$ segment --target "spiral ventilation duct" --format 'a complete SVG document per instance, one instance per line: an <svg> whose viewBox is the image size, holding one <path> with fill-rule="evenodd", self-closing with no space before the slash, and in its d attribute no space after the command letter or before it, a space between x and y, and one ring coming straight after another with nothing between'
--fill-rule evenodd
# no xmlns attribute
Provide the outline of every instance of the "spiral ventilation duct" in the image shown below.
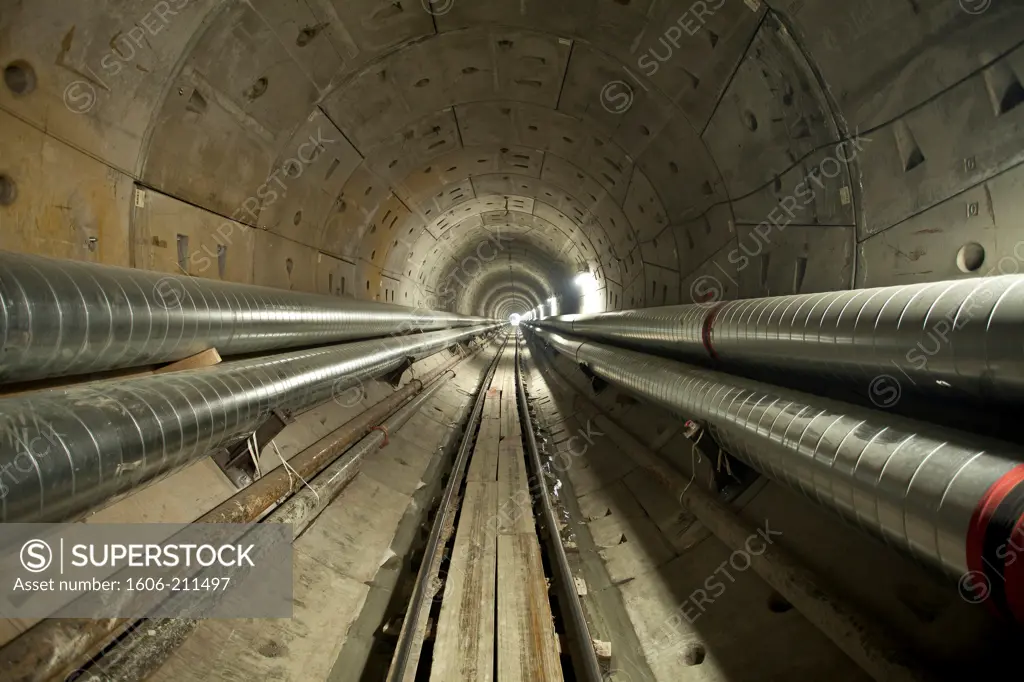
<svg viewBox="0 0 1024 682"><path fill-rule="evenodd" d="M958 580L985 579L1000 610L1024 622L1024 569L1009 546L1024 537L1024 467L1019 454L1003 444L975 444L975 437L825 399L671 361L541 330L536 334L561 354L587 366L598 377L685 417L703 421L721 446L765 475L829 509L903 553Z"/></svg>
<svg viewBox="0 0 1024 682"><path fill-rule="evenodd" d="M255 286L27 255L0 252L0 383L175 361L213 347L226 356L293 347L311 346L412 331L430 331L485 323L483 318Z"/></svg>
<svg viewBox="0 0 1024 682"><path fill-rule="evenodd" d="M300 410L330 399L332 394L399 367L407 357L420 358L497 326L485 325L466 329L439 331L403 337L376 339L221 364L211 367L126 380L89 383L0 400L0 519L4 522L52 522L71 518L224 446L248 437L277 409Z"/></svg>
<svg viewBox="0 0 1024 682"><path fill-rule="evenodd" d="M735 364L838 379L864 386L881 374L909 380L907 387L923 392L1008 402L1024 398L1024 275L730 301L721 303L662 307L594 315L572 315L536 321L538 326L658 352L667 352L696 360L716 360L725 365Z"/></svg>

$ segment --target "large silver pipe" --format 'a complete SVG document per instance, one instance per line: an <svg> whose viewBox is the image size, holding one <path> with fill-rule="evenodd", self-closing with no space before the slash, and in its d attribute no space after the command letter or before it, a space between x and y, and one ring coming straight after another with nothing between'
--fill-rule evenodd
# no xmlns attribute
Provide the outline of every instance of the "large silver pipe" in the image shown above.
<svg viewBox="0 0 1024 682"><path fill-rule="evenodd" d="M1020 452L1001 442L979 442L977 437L863 408L688 365L679 362L544 331L536 332L545 342L606 381L684 417L703 422L722 447L764 475L800 493L914 559L959 581L967 597L990 596L994 605L1024 622L1024 554L1024 510L1024 467Z"/></svg>
<svg viewBox="0 0 1024 682"><path fill-rule="evenodd" d="M363 460L388 444L388 434L397 433L446 383L443 379L430 386L387 419L379 430L372 431L361 439L339 458L300 488L270 514L263 522L289 524L293 529L293 543L338 496L360 471ZM191 618L142 619L135 627L147 629L146 637L124 637L116 647L104 653L99 660L86 664L95 674L96 679L106 682L133 682L146 679L164 664L189 637L193 636L202 621ZM178 602L182 605L172 610L188 613L188 604Z"/></svg>
<svg viewBox="0 0 1024 682"><path fill-rule="evenodd" d="M249 437L276 409L299 410L321 403L337 392L400 367L407 358L420 358L497 326L485 325L471 328L383 338L226 363L206 368L129 379L92 382L0 400L0 522L47 522L74 518L97 506L222 447Z"/></svg>
<svg viewBox="0 0 1024 682"><path fill-rule="evenodd" d="M427 331L482 324L484 319L441 312L197 278L28 255L0 252L0 382L20 381L174 361L214 347L224 356L342 342L410 331Z"/></svg>
<svg viewBox="0 0 1024 682"><path fill-rule="evenodd" d="M891 377L908 389L950 397L959 396L998 401L1024 400L1024 275L1009 275L922 284L642 309L595 315L572 315L538 320L537 326L657 352L666 351L690 360L718 360L724 367L733 364L836 379L870 388L877 377Z"/></svg>

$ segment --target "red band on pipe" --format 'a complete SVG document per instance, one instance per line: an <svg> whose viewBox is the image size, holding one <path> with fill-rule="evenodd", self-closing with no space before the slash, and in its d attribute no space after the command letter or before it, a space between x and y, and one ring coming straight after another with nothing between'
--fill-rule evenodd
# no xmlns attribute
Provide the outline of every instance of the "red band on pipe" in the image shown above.
<svg viewBox="0 0 1024 682"><path fill-rule="evenodd" d="M1024 464L1020 464L1009 471L992 484L979 501L972 516L966 539L966 557L969 570L985 575L984 546L988 525L996 510L1009 493L1019 484L1024 481ZM1007 596L1010 600L1010 576L1007 574ZM1021 570L1019 566L1011 565L1015 575ZM998 608L988 600L990 609L995 609L998 613ZM1024 562L1024 557L1018 557L1019 561ZM1016 589L1013 593L1019 593L1020 589Z"/></svg>
<svg viewBox="0 0 1024 682"><path fill-rule="evenodd" d="M379 430L384 434L384 440L378 449L382 449L389 444L389 436L388 431L386 426L382 425L371 427L370 431Z"/></svg>
<svg viewBox="0 0 1024 682"><path fill-rule="evenodd" d="M719 360L713 345L713 325L718 314L723 304L718 304L712 308L704 320L702 328L702 341L705 348L711 358L715 360Z"/></svg>
<svg viewBox="0 0 1024 682"><path fill-rule="evenodd" d="M1006 590L1006 599L1011 611L1018 622L1024 623L1024 514L1017 521L1009 540L1013 553L1013 561L1007 561L1005 566Z"/></svg>

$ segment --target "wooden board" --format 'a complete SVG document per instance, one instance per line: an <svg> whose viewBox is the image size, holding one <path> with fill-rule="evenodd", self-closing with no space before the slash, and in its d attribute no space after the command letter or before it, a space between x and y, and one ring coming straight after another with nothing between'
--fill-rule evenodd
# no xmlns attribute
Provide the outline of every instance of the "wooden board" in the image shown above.
<svg viewBox="0 0 1024 682"><path fill-rule="evenodd" d="M221 358L216 349L208 349L195 355L155 369L150 366L129 368L43 379L38 381L17 383L4 387L0 394L3 398L32 393L53 388L65 388L98 381L121 381L164 373L211 366L221 362Z"/></svg>
<svg viewBox="0 0 1024 682"><path fill-rule="evenodd" d="M167 365L158 369L154 370L153 374L159 374L201 368L215 365L221 363L221 357L219 353L215 348L211 348L189 357Z"/></svg>
<svg viewBox="0 0 1024 682"><path fill-rule="evenodd" d="M494 660L497 546L493 523L496 508L497 482L467 482L464 500L437 627L430 682L491 682L494 678Z"/></svg>
<svg viewBox="0 0 1024 682"><path fill-rule="evenodd" d="M499 362L491 381L489 388L500 392L501 388L502 388L506 371L504 367L505 362L504 357Z"/></svg>
<svg viewBox="0 0 1024 682"><path fill-rule="evenodd" d="M500 390L497 388L489 388L486 394L484 408L481 416L486 419L500 419Z"/></svg>
<svg viewBox="0 0 1024 682"><path fill-rule="evenodd" d="M501 587L498 594L498 682L559 682L563 679L549 600L547 583L543 570L538 540L534 533L498 536L498 583Z"/></svg>
<svg viewBox="0 0 1024 682"><path fill-rule="evenodd" d="M498 457L500 426L497 419L483 419L481 424L474 450L467 474L467 481L496 481Z"/></svg>
<svg viewBox="0 0 1024 682"><path fill-rule="evenodd" d="M561 667L538 539L535 532L526 465L519 429L511 351L505 351L485 399L484 415L467 475L466 491L437 627L431 681L462 680L491 682L497 662L498 682L562 681Z"/></svg>
<svg viewBox="0 0 1024 682"><path fill-rule="evenodd" d="M498 520L497 527L500 533L534 533L535 529L528 477L525 464L525 456L520 442L503 441L499 447L498 462Z"/></svg>
<svg viewBox="0 0 1024 682"><path fill-rule="evenodd" d="M521 428L519 420L516 394L514 388L506 388L503 392L502 396L501 417L501 436L502 440L514 439L521 442Z"/></svg>
<svg viewBox="0 0 1024 682"><path fill-rule="evenodd" d="M491 383L500 387L501 397L500 411L501 427L501 436L502 440L513 437L520 438L521 432L519 424L517 404L517 395L515 379L514 351L510 350L502 360L508 364L501 376L501 384Z"/></svg>

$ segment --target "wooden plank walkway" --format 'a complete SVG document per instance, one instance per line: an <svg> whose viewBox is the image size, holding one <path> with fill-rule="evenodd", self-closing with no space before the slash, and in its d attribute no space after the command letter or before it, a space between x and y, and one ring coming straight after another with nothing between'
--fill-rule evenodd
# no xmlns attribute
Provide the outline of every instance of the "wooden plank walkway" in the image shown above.
<svg viewBox="0 0 1024 682"><path fill-rule="evenodd" d="M497 682L563 682L562 674L539 542L536 534L516 402L514 363L514 347L505 349L485 398L484 414L467 475L466 491L437 629L430 682L456 680L471 682L493 682L497 670Z"/></svg>
<svg viewBox="0 0 1024 682"><path fill-rule="evenodd" d="M468 482L442 602L434 648L431 681L444 682L455 680L470 682L491 682L494 678L494 627L496 608L496 536L489 524L496 511L497 482Z"/></svg>
<svg viewBox="0 0 1024 682"><path fill-rule="evenodd" d="M498 682L559 681L563 679L548 596L547 582L543 570L539 546L535 533L501 535L498 539Z"/></svg>

